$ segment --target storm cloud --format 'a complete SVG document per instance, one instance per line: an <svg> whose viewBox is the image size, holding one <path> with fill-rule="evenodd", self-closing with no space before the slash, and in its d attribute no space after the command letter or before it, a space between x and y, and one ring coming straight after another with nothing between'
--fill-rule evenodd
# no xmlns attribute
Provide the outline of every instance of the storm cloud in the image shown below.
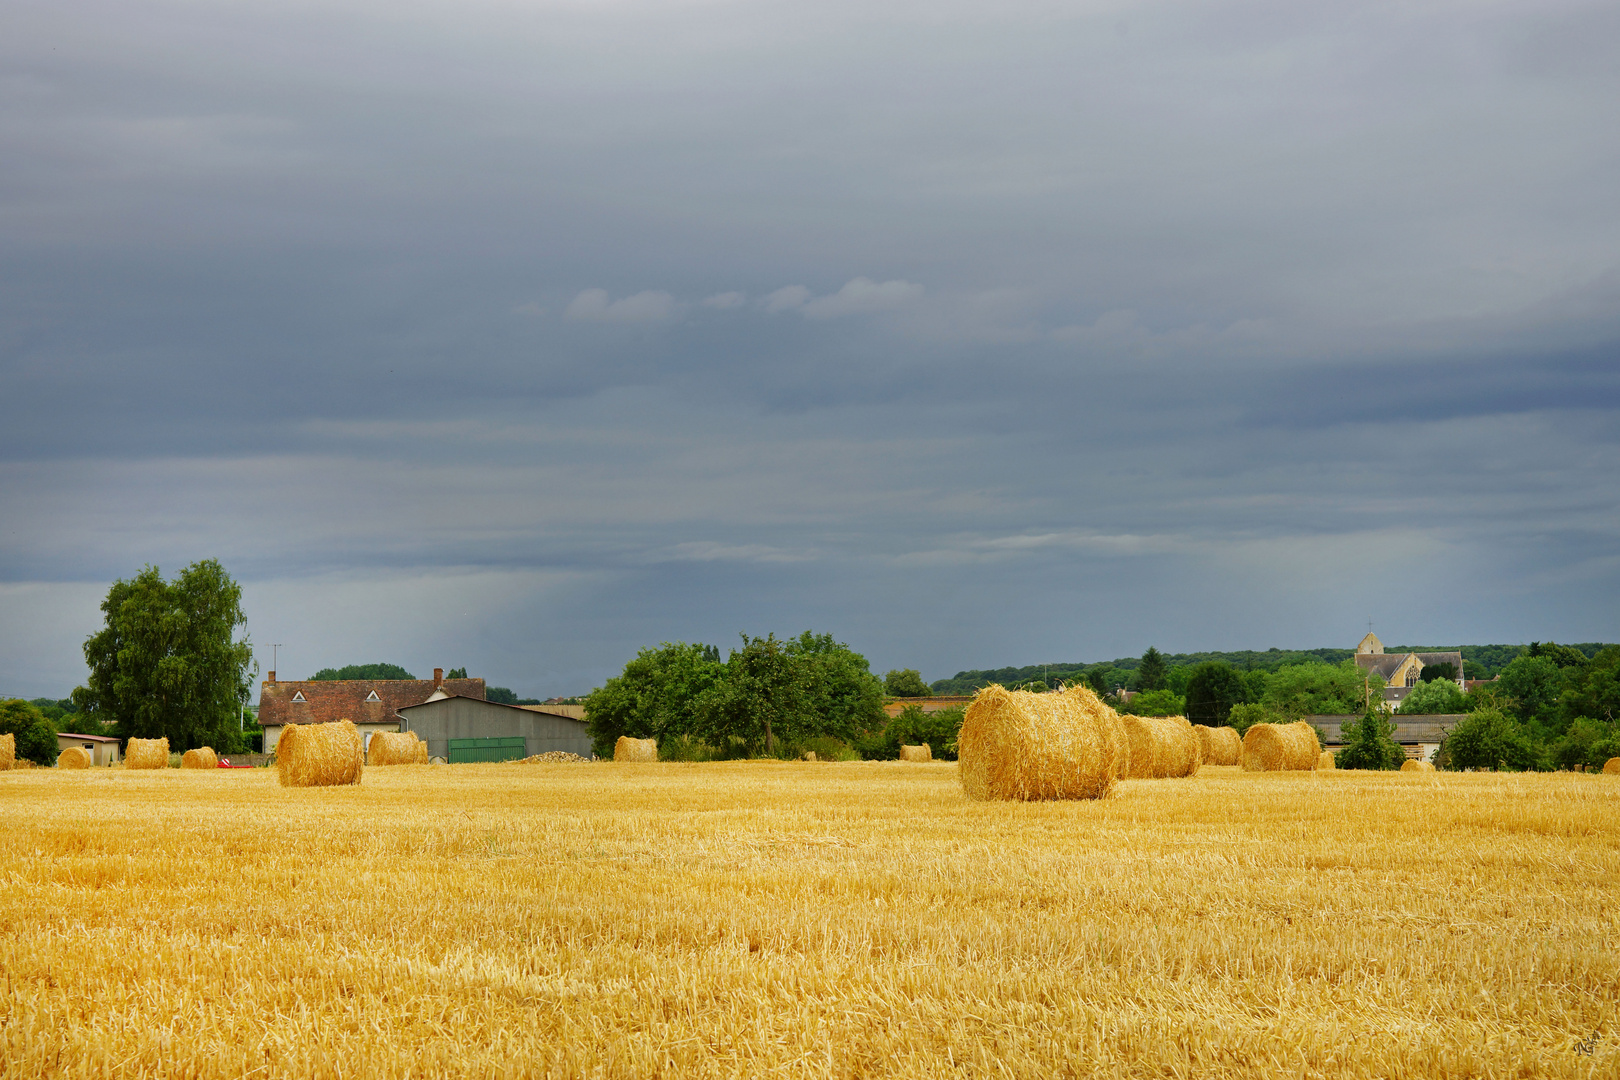
<svg viewBox="0 0 1620 1080"><path fill-rule="evenodd" d="M1620 212L1620 11L1599 3L1378 4L1330 10L1280 3L963 4L609 3L46 4L21 1L0 21L0 693L61 694L83 679L81 645L111 579L217 556L242 583L262 668L275 641L286 677L358 661L461 667L535 696L588 691L642 645L814 628L932 680L971 667L1186 649L1353 645L1369 617L1390 642L1613 640L1620 571Z"/></svg>

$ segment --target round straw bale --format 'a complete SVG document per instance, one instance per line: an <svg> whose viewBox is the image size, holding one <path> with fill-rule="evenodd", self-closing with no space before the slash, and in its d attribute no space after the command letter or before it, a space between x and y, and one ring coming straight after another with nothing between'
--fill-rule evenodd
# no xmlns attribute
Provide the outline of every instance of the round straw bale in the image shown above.
<svg viewBox="0 0 1620 1080"><path fill-rule="evenodd" d="M169 766L169 745L167 737L155 739L130 738L127 743L124 762L126 769L163 769Z"/></svg>
<svg viewBox="0 0 1620 1080"><path fill-rule="evenodd" d="M658 760L656 739L638 739L622 736L616 742L612 759L617 762L654 762Z"/></svg>
<svg viewBox="0 0 1620 1080"><path fill-rule="evenodd" d="M425 741L419 740L415 746L414 763L425 765L429 763L429 758L428 747Z"/></svg>
<svg viewBox="0 0 1620 1080"><path fill-rule="evenodd" d="M419 746L425 753L425 743L421 743L414 732L375 732L371 736L366 753L366 764L375 766L425 763L425 756L419 761Z"/></svg>
<svg viewBox="0 0 1620 1080"><path fill-rule="evenodd" d="M69 747L60 753L56 764L59 769L86 769L92 766L92 758L90 752L81 747Z"/></svg>
<svg viewBox="0 0 1620 1080"><path fill-rule="evenodd" d="M899 748L899 760L911 762L932 762L931 746L927 743L919 745L912 745L902 744Z"/></svg>
<svg viewBox="0 0 1620 1080"><path fill-rule="evenodd" d="M190 769L216 769L218 765L218 758L215 752L207 746L186 751L182 757L181 768Z"/></svg>
<svg viewBox="0 0 1620 1080"><path fill-rule="evenodd" d="M302 787L359 784L363 775L364 753L360 732L348 719L304 725L285 724L275 750L280 785Z"/></svg>
<svg viewBox="0 0 1620 1080"><path fill-rule="evenodd" d="M1129 746L1119 716L1085 686L1073 686L1058 693L1013 692L994 684L980 690L968 707L959 734L959 775L965 794L974 799L1032 800L1105 797L1128 767Z"/></svg>
<svg viewBox="0 0 1620 1080"><path fill-rule="evenodd" d="M813 750L805 750L801 756L801 760L808 762L819 762L819 755Z"/></svg>
<svg viewBox="0 0 1620 1080"><path fill-rule="evenodd" d="M0 735L0 771L5 771L13 768L16 760L15 753L15 736L11 733Z"/></svg>
<svg viewBox="0 0 1620 1080"><path fill-rule="evenodd" d="M1336 770L1336 760L1333 753L1326 751L1322 751L1319 755L1316 770L1323 771Z"/></svg>
<svg viewBox="0 0 1620 1080"><path fill-rule="evenodd" d="M1242 767L1249 771L1310 771L1316 767L1321 752L1315 730L1308 723L1301 721L1285 725L1258 723L1249 728L1243 739Z"/></svg>
<svg viewBox="0 0 1620 1080"><path fill-rule="evenodd" d="M1203 761L1199 738L1192 726L1184 717L1159 717L1125 716L1120 718L1129 746L1130 753L1126 776L1133 778L1152 778L1181 777L1195 774Z"/></svg>
<svg viewBox="0 0 1620 1080"><path fill-rule="evenodd" d="M1602 769L1603 774L1620 774L1620 757L1614 757L1607 760Z"/></svg>
<svg viewBox="0 0 1620 1080"><path fill-rule="evenodd" d="M1194 730L1199 739L1203 765L1237 765L1240 761L1242 749L1242 740L1236 729L1229 727L1221 727L1213 728L1202 725L1194 725Z"/></svg>
<svg viewBox="0 0 1620 1080"><path fill-rule="evenodd" d="M1128 748L1128 756L1121 778L1141 779L1161 776L1159 760L1160 749L1158 733L1147 717L1127 715L1119 717Z"/></svg>
<svg viewBox="0 0 1620 1080"><path fill-rule="evenodd" d="M1431 772L1435 771L1431 762L1415 759L1409 759L1403 763L1400 769L1401 772Z"/></svg>

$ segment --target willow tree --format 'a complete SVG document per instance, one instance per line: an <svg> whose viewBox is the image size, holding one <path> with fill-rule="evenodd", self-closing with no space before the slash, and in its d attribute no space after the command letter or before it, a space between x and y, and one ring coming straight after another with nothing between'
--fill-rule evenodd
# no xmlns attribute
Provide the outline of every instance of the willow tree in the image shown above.
<svg viewBox="0 0 1620 1080"><path fill-rule="evenodd" d="M202 560L184 568L172 581L165 581L157 567L148 566L129 580L115 581L101 606L106 621L102 630L85 640L84 651L90 674L86 685L73 690L73 702L84 714L112 726L118 737L168 738L173 751L205 745L228 752L241 749L240 714L256 670L247 636L237 634L246 621L241 606L241 589L217 560Z"/></svg>

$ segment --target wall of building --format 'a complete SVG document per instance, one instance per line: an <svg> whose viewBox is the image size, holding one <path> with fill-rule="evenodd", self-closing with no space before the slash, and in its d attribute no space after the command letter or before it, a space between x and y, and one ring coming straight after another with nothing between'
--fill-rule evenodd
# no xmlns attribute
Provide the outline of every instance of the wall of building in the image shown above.
<svg viewBox="0 0 1620 1080"><path fill-rule="evenodd" d="M405 720L404 729L415 732L427 744L430 756L447 758L449 739L523 736L527 756L558 750L589 757L592 753L591 741L581 720L468 698L449 698L416 705L400 711Z"/></svg>

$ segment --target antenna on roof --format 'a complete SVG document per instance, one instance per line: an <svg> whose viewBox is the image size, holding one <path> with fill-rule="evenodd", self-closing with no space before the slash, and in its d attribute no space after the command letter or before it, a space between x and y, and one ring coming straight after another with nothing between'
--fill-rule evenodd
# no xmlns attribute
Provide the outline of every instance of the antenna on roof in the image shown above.
<svg viewBox="0 0 1620 1080"><path fill-rule="evenodd" d="M271 645L273 653L271 672L278 670L277 660L279 645L281 643L272 643Z"/></svg>

